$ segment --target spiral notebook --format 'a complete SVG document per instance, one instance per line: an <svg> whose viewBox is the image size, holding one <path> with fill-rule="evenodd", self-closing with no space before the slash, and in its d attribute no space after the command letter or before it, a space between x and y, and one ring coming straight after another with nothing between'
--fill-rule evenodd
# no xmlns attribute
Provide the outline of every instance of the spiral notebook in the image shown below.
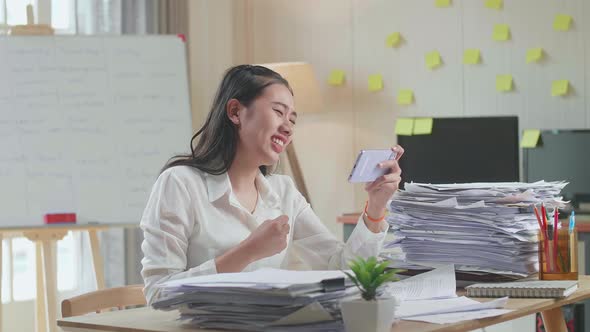
<svg viewBox="0 0 590 332"><path fill-rule="evenodd" d="M566 297L573 293L578 287L578 281L536 281L526 281L502 283L480 283L471 285L466 287L467 296L476 297L503 297L505 296L523 298L559 298Z"/></svg>

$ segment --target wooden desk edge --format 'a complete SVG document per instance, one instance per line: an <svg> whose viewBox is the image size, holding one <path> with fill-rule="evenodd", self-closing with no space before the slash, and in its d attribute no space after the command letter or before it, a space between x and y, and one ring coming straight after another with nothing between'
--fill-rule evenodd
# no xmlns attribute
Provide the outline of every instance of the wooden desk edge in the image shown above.
<svg viewBox="0 0 590 332"><path fill-rule="evenodd" d="M510 298L506 309L515 310L499 316L448 324L434 324L416 321L409 321L403 320L393 325L391 330L392 332L405 331L422 331L449 332L466 331L489 326L523 317L538 312L543 312L569 304L585 300L590 298L590 276L580 276L580 289L575 292L567 298L559 299L525 298ZM105 331L105 325L95 322L86 322L80 321L84 316L79 316L58 320L58 326L85 329L95 329ZM128 332L149 331L138 327L112 326L108 331ZM178 331L183 329L172 321L162 323L171 327L171 331ZM158 312L158 316L173 319L174 312ZM493 300L493 298L472 298L479 301L488 301ZM520 301L528 301L534 303L523 305ZM150 317L155 318L152 311L150 312ZM196 329L195 331L209 331ZM158 329L153 331L162 331L162 329Z"/></svg>

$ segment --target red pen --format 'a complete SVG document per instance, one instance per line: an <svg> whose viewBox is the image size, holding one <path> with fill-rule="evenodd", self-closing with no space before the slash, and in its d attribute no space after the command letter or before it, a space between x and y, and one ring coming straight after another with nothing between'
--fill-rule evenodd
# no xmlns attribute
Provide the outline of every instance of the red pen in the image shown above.
<svg viewBox="0 0 590 332"><path fill-rule="evenodd" d="M548 261L549 257L549 250L548 245L549 245L548 241L547 226L540 217L539 212L536 206L537 205L533 205L535 215L539 224L541 237L540 241L542 241L543 245L543 253L540 254L542 255L544 254L545 259L544 260L547 267L548 270L550 265L549 265ZM543 269L543 265L538 268Z"/></svg>
<svg viewBox="0 0 590 332"><path fill-rule="evenodd" d="M540 229L542 232L543 237L546 237L546 234L544 234L546 231L546 224L545 226L539 215L538 209L537 209L536 205L533 205L534 209L534 212L539 224L540 228Z"/></svg>

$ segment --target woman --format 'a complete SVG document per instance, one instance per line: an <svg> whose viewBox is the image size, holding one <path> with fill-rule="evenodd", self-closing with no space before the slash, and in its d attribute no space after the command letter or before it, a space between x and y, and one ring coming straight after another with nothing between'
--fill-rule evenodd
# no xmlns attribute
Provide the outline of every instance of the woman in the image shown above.
<svg viewBox="0 0 590 332"><path fill-rule="evenodd" d="M313 269L335 269L346 267L349 259L358 256L366 257L378 254L388 227L383 218L387 202L399 186L401 172L396 160L384 161L381 166L391 169L385 176L366 186L369 198L363 215L346 244L336 239L320 221L288 176L270 174L270 167L279 161L279 156L291 141L297 117L292 91L287 81L274 71L261 66L241 65L229 69L222 80L205 124L191 139L191 155L175 157L167 164L154 185L141 221L141 227L144 231L142 270L147 300L151 304L156 298L156 284L164 281L198 275L229 272L249 271L264 267L289 268L291 250L297 248L297 256ZM398 146L393 149L401 156L404 150Z"/></svg>

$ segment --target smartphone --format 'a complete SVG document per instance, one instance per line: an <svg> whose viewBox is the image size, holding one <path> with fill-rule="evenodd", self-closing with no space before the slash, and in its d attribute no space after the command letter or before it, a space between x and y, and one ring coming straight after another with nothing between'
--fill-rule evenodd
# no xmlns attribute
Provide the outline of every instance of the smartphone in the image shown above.
<svg viewBox="0 0 590 332"><path fill-rule="evenodd" d="M383 161L395 159L397 153L389 149L375 149L373 150L361 150L356 159L355 163L349 176L348 181L352 183L367 182L372 182L389 171L387 168L381 169L376 166Z"/></svg>

